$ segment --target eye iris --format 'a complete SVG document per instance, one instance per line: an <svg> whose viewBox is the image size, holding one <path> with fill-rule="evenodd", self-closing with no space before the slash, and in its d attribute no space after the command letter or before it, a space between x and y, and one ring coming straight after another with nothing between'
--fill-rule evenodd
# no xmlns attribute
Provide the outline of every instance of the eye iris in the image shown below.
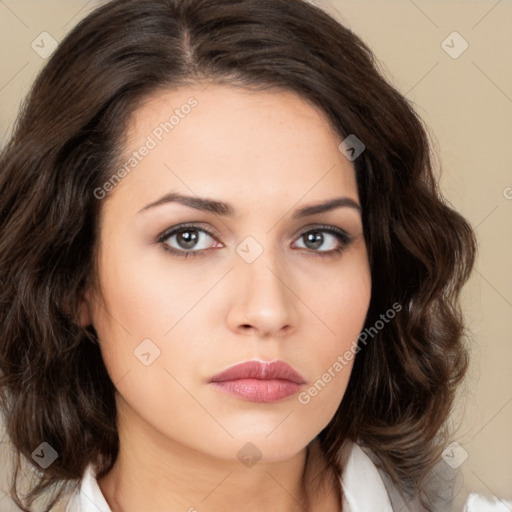
<svg viewBox="0 0 512 512"><path fill-rule="evenodd" d="M199 238L196 230L185 230L177 233L177 240L180 245L185 249L189 249L193 248Z"/></svg>
<svg viewBox="0 0 512 512"><path fill-rule="evenodd" d="M323 244L324 238L323 234L318 231L314 231L316 232L310 232L305 235L306 240L305 242L307 246L311 248L315 248L315 249L319 247Z"/></svg>

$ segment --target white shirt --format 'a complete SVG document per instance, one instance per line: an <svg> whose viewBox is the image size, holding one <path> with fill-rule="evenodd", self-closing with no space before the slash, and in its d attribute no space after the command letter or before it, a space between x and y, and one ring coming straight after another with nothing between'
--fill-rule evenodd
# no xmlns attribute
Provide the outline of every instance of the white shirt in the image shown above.
<svg viewBox="0 0 512 512"><path fill-rule="evenodd" d="M346 449L350 451L340 479L343 489L342 512L393 512L387 490L377 469L372 461L356 443L347 444ZM73 495L66 508L66 512L112 512L98 485L91 466L89 466L83 476L80 487L79 492Z"/></svg>

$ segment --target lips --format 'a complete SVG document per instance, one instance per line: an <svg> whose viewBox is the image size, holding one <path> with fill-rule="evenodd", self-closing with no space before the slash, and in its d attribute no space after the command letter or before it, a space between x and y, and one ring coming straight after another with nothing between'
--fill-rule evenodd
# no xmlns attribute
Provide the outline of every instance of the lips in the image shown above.
<svg viewBox="0 0 512 512"><path fill-rule="evenodd" d="M276 402L288 397L297 393L306 381L302 375L289 365L281 361L276 361L268 363L264 363L257 361L248 361L231 367L211 378L209 384L215 389L223 393L228 394L247 401L256 402Z"/></svg>
<svg viewBox="0 0 512 512"><path fill-rule="evenodd" d="M231 367L224 371L213 376L209 382L219 382L244 379L272 380L276 379L288 381L298 384L304 384L306 381L293 367L281 361L276 361L267 363L263 363L258 361L248 361Z"/></svg>

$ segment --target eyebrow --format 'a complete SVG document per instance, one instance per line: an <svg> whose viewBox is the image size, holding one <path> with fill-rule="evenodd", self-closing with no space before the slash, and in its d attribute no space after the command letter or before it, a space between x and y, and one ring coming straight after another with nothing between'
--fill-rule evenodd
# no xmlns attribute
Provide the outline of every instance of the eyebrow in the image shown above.
<svg viewBox="0 0 512 512"><path fill-rule="evenodd" d="M164 204L171 203L178 203L199 210L209 212L226 217L235 215L235 209L227 203L210 199L183 195L178 193L168 193L159 199L147 205L137 213L141 213ZM338 197L319 203L306 206L296 210L291 218L298 219L309 216L330 211L342 207L349 207L361 212L361 206L351 198L347 197Z"/></svg>

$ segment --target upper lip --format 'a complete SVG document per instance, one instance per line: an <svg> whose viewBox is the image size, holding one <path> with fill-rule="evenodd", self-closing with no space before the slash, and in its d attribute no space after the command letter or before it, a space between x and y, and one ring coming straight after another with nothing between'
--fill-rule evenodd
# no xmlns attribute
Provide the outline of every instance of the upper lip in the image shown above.
<svg viewBox="0 0 512 512"><path fill-rule="evenodd" d="M217 382L249 378L264 380L276 379L287 380L298 384L302 384L306 382L302 375L295 370L292 366L282 361L263 362L257 361L247 361L230 367L226 370L215 375L210 380L210 382Z"/></svg>

